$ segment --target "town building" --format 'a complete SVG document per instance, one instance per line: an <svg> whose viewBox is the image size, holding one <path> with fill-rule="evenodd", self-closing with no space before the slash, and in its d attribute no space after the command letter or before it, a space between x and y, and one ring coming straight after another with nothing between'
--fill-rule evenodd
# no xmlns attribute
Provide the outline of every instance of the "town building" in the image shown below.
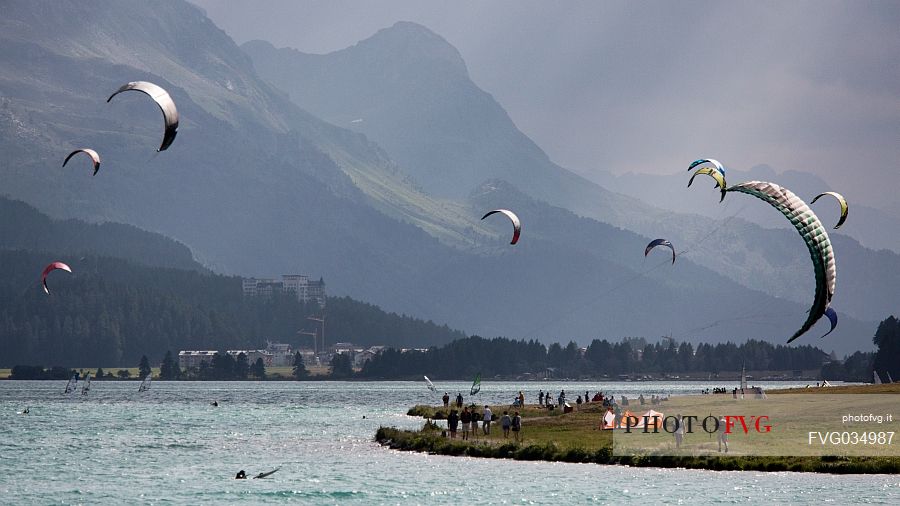
<svg viewBox="0 0 900 506"><path fill-rule="evenodd" d="M228 350L225 352L236 360L240 354L244 354L246 356L248 364L252 366L258 359L262 359L265 367L269 367L273 366L273 354L265 350Z"/></svg>
<svg viewBox="0 0 900 506"><path fill-rule="evenodd" d="M272 342L267 340L266 351L272 355L272 365L278 367L293 366L293 358L294 352L290 344Z"/></svg>
<svg viewBox="0 0 900 506"><path fill-rule="evenodd" d="M179 367L183 370L188 370L194 368L199 368L202 361L212 366L213 358L218 352L217 350L181 350L178 355ZM266 367L270 367L274 365L274 354L266 350L227 350L226 353L235 359L242 353L246 356L249 365L253 365L260 357Z"/></svg>
<svg viewBox="0 0 900 506"><path fill-rule="evenodd" d="M245 297L270 296L276 293L291 293L295 295L298 301L305 303L312 301L316 302L320 307L324 307L326 298L325 285L323 278L311 281L307 275L289 274L282 276L282 280L258 278L242 278L242 292Z"/></svg>
<svg viewBox="0 0 900 506"><path fill-rule="evenodd" d="M182 371L185 371L192 368L199 368L201 362L212 363L213 356L219 352L215 350L181 350L178 355L179 366Z"/></svg>

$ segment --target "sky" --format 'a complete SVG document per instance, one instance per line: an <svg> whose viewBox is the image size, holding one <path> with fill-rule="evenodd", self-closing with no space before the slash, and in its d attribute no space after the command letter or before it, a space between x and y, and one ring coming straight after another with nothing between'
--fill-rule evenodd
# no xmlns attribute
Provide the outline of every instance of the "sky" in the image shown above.
<svg viewBox="0 0 900 506"><path fill-rule="evenodd" d="M765 163L779 170L799 170L817 174L852 201L864 199L870 205L900 213L900 200L895 197L900 174L900 1L852 1L732 2L469 0L438 1L386 0L375 2L336 0L192 0L239 44L256 38L309 53L325 53L345 48L398 21L414 21L432 29L459 50L475 83L490 94L508 111L513 121L557 163L587 177L596 171L672 174L684 170L692 160L710 156L741 170Z"/></svg>

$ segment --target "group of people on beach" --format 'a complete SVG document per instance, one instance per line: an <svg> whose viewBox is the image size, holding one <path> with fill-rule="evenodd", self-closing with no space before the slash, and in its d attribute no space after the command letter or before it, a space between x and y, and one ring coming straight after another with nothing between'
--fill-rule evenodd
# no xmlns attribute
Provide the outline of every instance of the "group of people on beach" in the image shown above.
<svg viewBox="0 0 900 506"><path fill-rule="evenodd" d="M579 408L582 404L595 403L601 403L604 407L615 401L609 396L604 396L603 391L597 391L592 397L588 391L585 391L584 396L577 395L575 403ZM553 406L551 393L540 390L538 396L538 406L549 407ZM556 405L560 408L565 408L567 401L566 391L562 389L556 398ZM520 396L523 394L520 391Z"/></svg>
<svg viewBox="0 0 900 506"><path fill-rule="evenodd" d="M474 404L470 406L464 406L461 413L456 409L451 409L447 418L449 435L450 439L455 439L461 424L463 440L468 440L470 436L474 438L478 437L478 422L481 421L481 431L483 435L489 436L491 431L491 424L495 416L488 405L485 405L481 413L478 413ZM521 418L519 421L519 427L521 427ZM504 411L504 415L508 414Z"/></svg>
<svg viewBox="0 0 900 506"><path fill-rule="evenodd" d="M470 436L475 439L478 435L478 420L482 421L481 432L483 436L491 436L491 425L495 417L488 405L484 406L481 413L477 412L475 406L471 406L464 406L460 414L456 409L451 409L447 418L449 437L455 440L461 424L462 440L468 440ZM508 438L511 431L516 441L520 441L520 434L522 426L522 420L519 411L515 411L511 417L508 411L504 411L499 420L503 433L504 438Z"/></svg>
<svg viewBox="0 0 900 506"><path fill-rule="evenodd" d="M491 433L491 425L495 417L489 406L485 405L479 414L475 405L463 406L463 395L458 393L455 400L455 409L451 409L447 417L449 438L455 440L461 428L463 441L478 437L479 421L481 434L489 437ZM605 395L600 390L592 397L587 390L583 396L577 395L576 404L599 403L610 412L614 413L613 427L619 427L623 413L621 406L629 406L629 400L625 395L621 395L621 402L617 402L616 397L612 395ZM508 439L511 432L516 442L521 441L522 419L519 411L513 411L512 416L506 409L499 418L503 437ZM552 393L539 390L537 407L552 407ZM718 451L728 453L728 434L723 430L719 430L717 435ZM513 398L512 407L525 407L524 393L520 391ZM674 433L676 448L681 448L684 436L684 429L680 427ZM561 390L556 399L559 408L567 407L565 390ZM651 394L649 401L651 405L658 405L662 402L668 400L668 396L664 397ZM446 391L442 398L444 406L450 408L450 396ZM647 399L641 394L636 398L641 406L645 405ZM605 428L606 423L601 417L600 428ZM720 422L723 428L725 423L724 417ZM712 389L717 393L724 393L716 389ZM681 426L681 416L677 415Z"/></svg>

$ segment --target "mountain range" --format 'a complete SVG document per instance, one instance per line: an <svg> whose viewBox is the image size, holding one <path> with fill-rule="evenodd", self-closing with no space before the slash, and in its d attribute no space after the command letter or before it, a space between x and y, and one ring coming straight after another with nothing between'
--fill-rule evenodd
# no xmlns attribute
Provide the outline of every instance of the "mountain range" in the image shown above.
<svg viewBox="0 0 900 506"><path fill-rule="evenodd" d="M720 205L716 193L686 187L688 160L673 176L628 175L616 177L607 172L596 178L602 186L556 165L516 127L499 104L470 80L460 56L446 41L418 24L400 22L349 48L323 55L306 54L291 48L276 48L265 41L251 41L242 46L261 76L288 92L291 100L319 116L372 137L425 187L454 196L486 178L504 179L531 197L651 238L664 235L710 269L745 286L800 303L808 303L811 288L807 254L799 238L790 235L788 222L769 206L745 196L733 196ZM895 310L900 259L894 252L874 251L862 246L859 241L878 249L900 247L894 234L900 222L892 213L852 203L853 224L833 234L840 261L840 292L834 300L838 309L872 321ZM775 180L805 196L832 189L814 175L789 171L780 174L763 165L750 172L728 170L730 183L753 179ZM837 205L827 199L816 205L826 223L837 221ZM876 278L886 276L879 297L861 296ZM450 183L444 178L458 175L459 166L469 169ZM416 104L415 114L409 113L409 104Z"/></svg>
<svg viewBox="0 0 900 506"><path fill-rule="evenodd" d="M222 273L271 277L293 271L326 278L330 293L369 301L389 310L449 324L466 332L550 341L669 334L693 342L756 337L780 343L800 325L813 290L812 271L804 246L794 231L767 229L736 216L676 213L633 196L615 192L556 165L516 127L500 105L470 80L457 50L419 24L399 23L348 49L325 55L309 55L256 42L239 47L198 8L178 0L160 2L8 2L0 23L0 140L4 192L56 218L125 223L167 236L186 246L203 268ZM876 322L889 314L900 290L900 256L888 251L871 251L847 236L837 236L839 329L815 345L843 352L870 348ZM163 128L158 109L145 97L123 95L106 104L106 97L126 81L148 80L167 88L182 116L178 137L168 150L155 154ZM513 207L523 220L523 240L510 247L508 222L479 219L489 208ZM95 147L104 159L97 177L77 163L59 167L66 154L77 147ZM668 236L684 252L673 267L661 254L644 258L641 253L649 238ZM682 190L686 199L717 201L716 191L700 187Z"/></svg>

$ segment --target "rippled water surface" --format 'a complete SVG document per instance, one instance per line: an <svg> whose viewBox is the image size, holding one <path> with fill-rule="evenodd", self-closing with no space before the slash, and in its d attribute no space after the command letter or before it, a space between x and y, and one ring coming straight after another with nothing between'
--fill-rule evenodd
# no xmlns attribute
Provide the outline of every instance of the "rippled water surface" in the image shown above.
<svg viewBox="0 0 900 506"><path fill-rule="evenodd" d="M455 504L710 503L867 503L900 504L900 477L895 475L851 476L786 473L724 472L479 459L404 453L383 449L371 440L379 425L419 428L422 421L404 415L410 405L438 401L420 382L347 383L337 382L154 382L150 391L138 394L135 382L95 382L88 396L61 394L66 382L0 381L0 504L198 504L263 503ZM587 390L633 395L694 393L711 385L695 383L521 383L485 382L478 403L506 403L523 387L529 402L536 402L536 391L566 389L572 397ZM278 468L279 472L263 480L233 480L235 473L242 468L250 475ZM438 382L439 390L468 393L469 383ZM17 414L29 406L29 415Z"/></svg>

